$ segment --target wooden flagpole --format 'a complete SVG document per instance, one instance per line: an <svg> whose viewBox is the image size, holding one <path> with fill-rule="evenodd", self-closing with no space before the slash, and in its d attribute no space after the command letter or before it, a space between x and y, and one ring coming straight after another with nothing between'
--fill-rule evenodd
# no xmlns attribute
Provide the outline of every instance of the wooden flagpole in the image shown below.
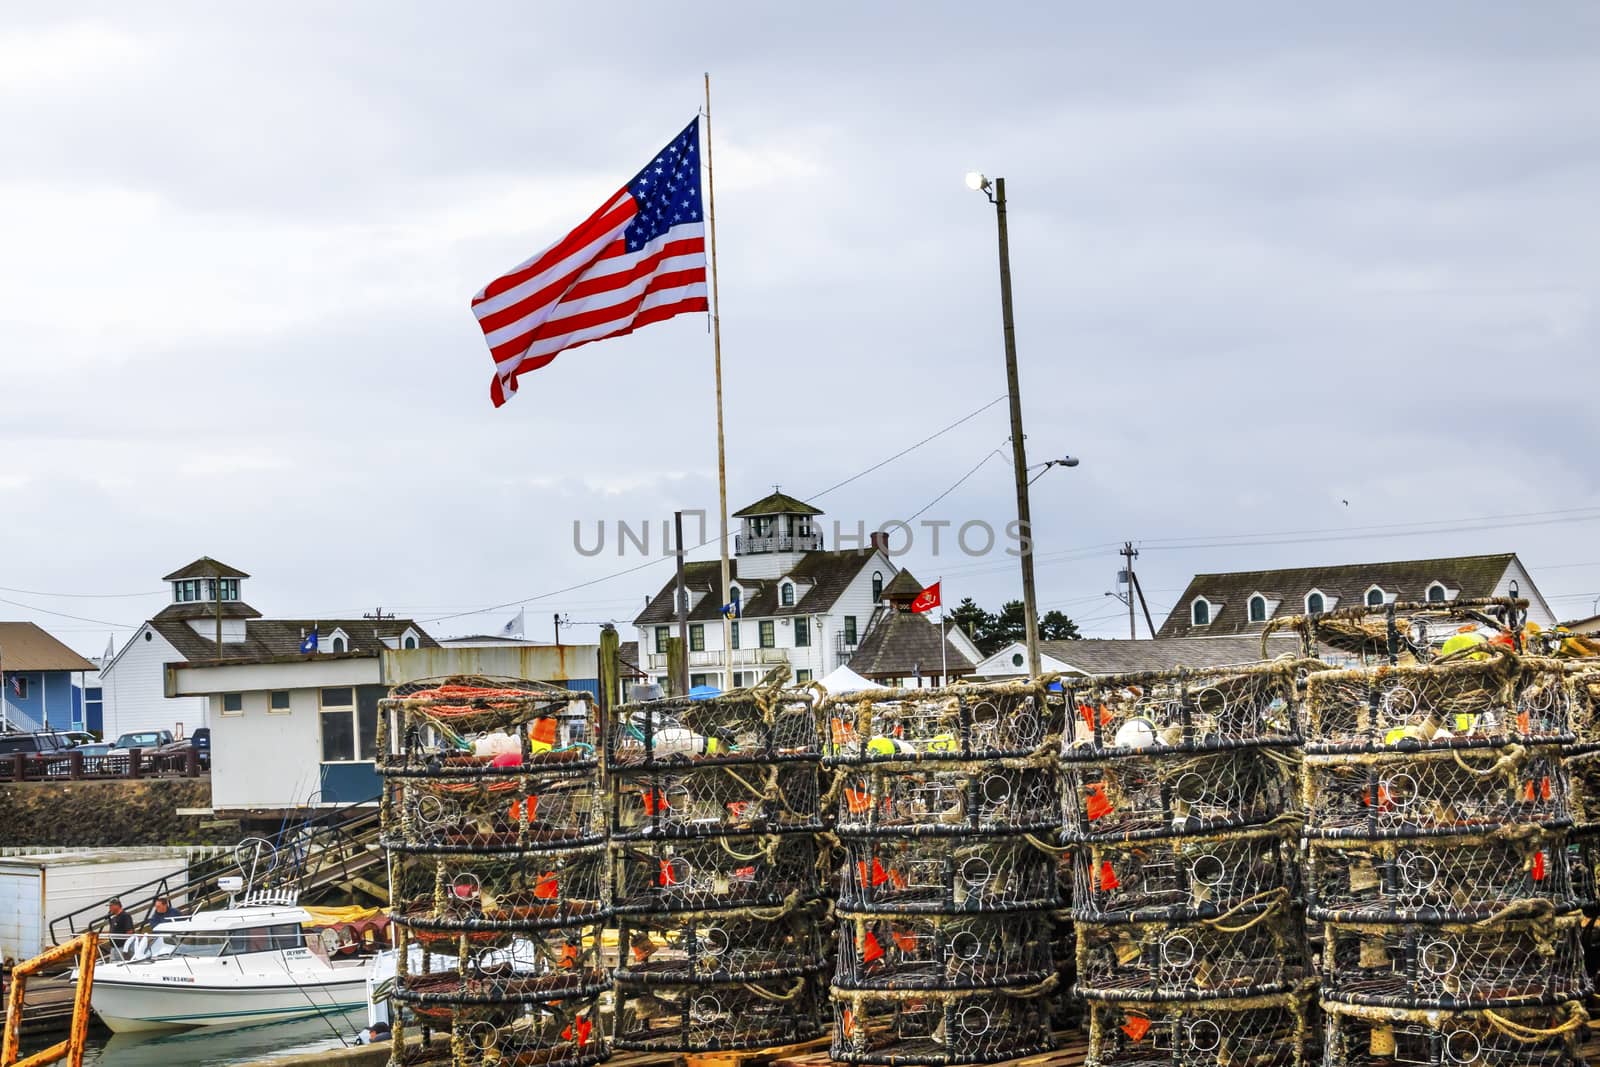
<svg viewBox="0 0 1600 1067"><path fill-rule="evenodd" d="M704 75L705 99L705 164L708 198L708 211L715 380L720 521L720 606L729 604L730 575L728 515L720 331L720 299L717 274L714 175L712 151L711 102L709 75L707 71ZM731 624L726 610L722 610L722 646L725 669L722 690L732 688Z"/></svg>

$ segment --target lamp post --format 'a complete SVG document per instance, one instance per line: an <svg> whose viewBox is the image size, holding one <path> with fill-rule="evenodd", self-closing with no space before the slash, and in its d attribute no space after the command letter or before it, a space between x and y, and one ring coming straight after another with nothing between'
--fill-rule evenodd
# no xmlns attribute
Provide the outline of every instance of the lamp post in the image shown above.
<svg viewBox="0 0 1600 1067"><path fill-rule="evenodd" d="M990 179L974 171L966 176L966 183L971 190L984 192L996 209L1003 329L1017 503L1017 519L1021 544L1021 569L1028 672L1032 677L1041 672L1032 539L1025 446L1020 403L1020 391L1015 342L1004 178Z"/></svg>

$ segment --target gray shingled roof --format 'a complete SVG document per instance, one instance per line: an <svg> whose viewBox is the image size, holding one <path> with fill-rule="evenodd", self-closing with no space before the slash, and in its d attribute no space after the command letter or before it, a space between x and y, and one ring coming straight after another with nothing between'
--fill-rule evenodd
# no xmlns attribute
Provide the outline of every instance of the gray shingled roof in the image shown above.
<svg viewBox="0 0 1600 1067"><path fill-rule="evenodd" d="M193 578L219 577L224 578L247 578L251 576L242 571L207 556L199 559L165 576L162 581L172 581Z"/></svg>
<svg viewBox="0 0 1600 1067"><path fill-rule="evenodd" d="M1044 654L1084 674L1099 675L1170 669L1230 666L1256 662L1261 659L1261 642L1258 634L1212 638L1159 638L1154 640L1094 639L1043 641L1039 645ZM1301 648L1299 636L1294 634L1274 634L1269 638L1268 657L1274 658L1285 653L1296 654Z"/></svg>
<svg viewBox="0 0 1600 1067"><path fill-rule="evenodd" d="M941 672L941 627L926 616L892 610L865 635L847 664L851 670L867 678L887 678L910 677L918 669L925 675L935 675ZM946 662L951 675L969 674L975 664L944 634Z"/></svg>
<svg viewBox="0 0 1600 1067"><path fill-rule="evenodd" d="M438 643L412 620L404 619L339 619L295 620L254 618L246 621L246 639L241 642L223 642L223 659L231 661L264 661L300 656L300 642L313 626L318 628L321 653L329 652L328 641L335 630L343 630L349 640L348 655L376 656L385 646L383 638L398 639L408 628L416 631L420 648L438 648ZM215 641L196 632L186 620L158 617L149 623L190 662L212 661L215 657Z"/></svg>
<svg viewBox="0 0 1600 1067"><path fill-rule="evenodd" d="M794 514L810 516L821 515L823 512L797 499L780 492L775 492L734 513L733 517L738 518L778 514Z"/></svg>
<svg viewBox="0 0 1600 1067"><path fill-rule="evenodd" d="M901 569L884 588L881 595L881 599L892 600L914 600L923 590L921 583L906 569Z"/></svg>
<svg viewBox="0 0 1600 1067"><path fill-rule="evenodd" d="M216 619L219 611L216 601L170 603L153 617L159 620ZM223 619L242 619L260 618L263 614L242 601L221 601L220 612Z"/></svg>
<svg viewBox="0 0 1600 1067"><path fill-rule="evenodd" d="M737 575L737 560L730 560L730 578L742 591L741 616L761 618L823 613L829 610L875 554L874 548L807 552L786 577L797 582L797 601L791 606L780 606L779 586L783 579L746 580ZM706 594L690 608L689 621L700 622L720 619L720 560L685 563L685 583L690 592L702 591ZM634 621L635 625L666 625L675 622L674 594L676 577L669 579Z"/></svg>
<svg viewBox="0 0 1600 1067"><path fill-rule="evenodd" d="M1374 584L1403 601L1424 601L1427 587L1437 580L1466 598L1489 597L1516 556L1510 553L1487 555L1195 575L1159 630L1157 637L1214 636L1258 632L1265 623L1248 621L1248 598L1258 591L1271 600L1280 600L1275 616L1303 614L1305 596L1314 589L1338 599L1336 607L1356 606ZM1214 606L1209 625L1192 625L1191 604L1202 595Z"/></svg>

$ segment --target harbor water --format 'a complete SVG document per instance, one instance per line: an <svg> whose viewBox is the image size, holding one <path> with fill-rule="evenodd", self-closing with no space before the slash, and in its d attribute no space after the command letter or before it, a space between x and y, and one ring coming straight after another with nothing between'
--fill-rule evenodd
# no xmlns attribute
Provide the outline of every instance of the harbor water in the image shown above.
<svg viewBox="0 0 1600 1067"><path fill-rule="evenodd" d="M347 1014L237 1028L209 1028L112 1034L100 1027L92 1031L83 1063L103 1067L221 1067L338 1049L354 1043L355 1033L366 1024L365 1008ZM60 1039L60 1035L25 1042L24 1052L37 1051Z"/></svg>

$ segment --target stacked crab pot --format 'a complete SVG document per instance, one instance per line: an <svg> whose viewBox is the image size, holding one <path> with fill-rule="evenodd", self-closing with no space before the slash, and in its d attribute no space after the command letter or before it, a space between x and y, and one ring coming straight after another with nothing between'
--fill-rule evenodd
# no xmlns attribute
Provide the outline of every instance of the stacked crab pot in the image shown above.
<svg viewBox="0 0 1600 1067"><path fill-rule="evenodd" d="M607 728L608 795L618 943L613 1044L620 1049L680 1052L762 1048L808 1040L820 1035L824 949L817 835L821 829L819 779L821 754L811 692L763 686L701 700L671 699L617 707Z"/></svg>
<svg viewBox="0 0 1600 1067"><path fill-rule="evenodd" d="M1298 680L1308 665L1285 661L1232 671L1166 672L1099 678L1071 686L1062 752L1066 839L1074 849L1073 915L1077 926L1077 992L1088 1002L1091 1065L1215 1064L1298 1065L1306 1061L1310 993L1303 918L1298 906Z"/></svg>
<svg viewBox="0 0 1600 1067"><path fill-rule="evenodd" d="M1007 1059L1050 1048L1052 999L1059 982L1052 950L1051 916L1059 901L1056 841L1059 830L1058 721L1041 683L856 692L833 699L824 707L823 724L829 764L836 770L830 798L844 861L839 877L837 962L832 988L834 1019L832 1058L855 1063L958 1065Z"/></svg>
<svg viewBox="0 0 1600 1067"><path fill-rule="evenodd" d="M1575 740L1564 749L1564 763L1568 773L1573 824L1571 832L1572 892L1575 904L1591 917L1600 914L1600 662L1587 658L1566 663L1573 701Z"/></svg>
<svg viewBox="0 0 1600 1067"><path fill-rule="evenodd" d="M1571 815L1561 747L1571 742L1571 687L1561 664L1494 649L1451 662L1324 672L1309 677L1304 792L1308 815L1308 917L1324 931L1321 984L1327 1064L1331 1067L1393 1063L1541 1065L1577 1064L1586 991L1566 844Z"/></svg>
<svg viewBox="0 0 1600 1067"><path fill-rule="evenodd" d="M478 1064L583 1067L605 1059L606 1047L598 1021L599 998L610 982L600 957L602 928L608 914L604 882L606 852L593 708L588 697L532 682L460 677L399 686L381 705L379 741L384 845L388 851L393 922L398 933L393 1064L439 1061L437 1045L407 1048L403 1039L408 1023L449 1033L448 1062L461 1067Z"/></svg>

